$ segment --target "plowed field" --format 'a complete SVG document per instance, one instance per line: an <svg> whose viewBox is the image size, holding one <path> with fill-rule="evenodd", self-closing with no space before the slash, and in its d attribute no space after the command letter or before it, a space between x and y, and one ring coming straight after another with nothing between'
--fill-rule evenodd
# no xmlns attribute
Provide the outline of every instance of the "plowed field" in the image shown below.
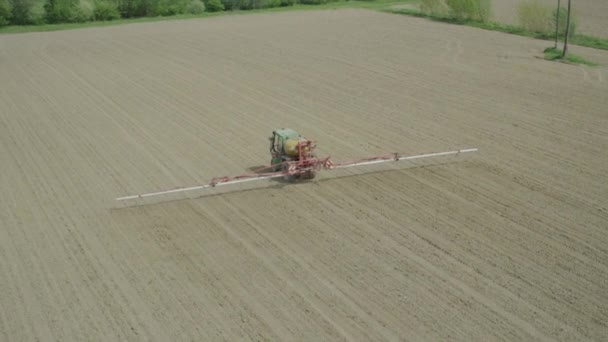
<svg viewBox="0 0 608 342"><path fill-rule="evenodd" d="M0 341L63 340L242 340L461 340L566 341L605 340L608 330L608 70L545 61L537 57L548 42L361 9L233 16L44 33L0 35ZM291 127L318 141L319 153L340 160L395 151L407 154L475 147L481 150L471 158L347 177L324 177L312 183L286 185L116 210L115 197L203 183L215 176L235 174L269 161L267 136L277 127ZM573 46L576 53L608 66L608 53Z"/></svg>

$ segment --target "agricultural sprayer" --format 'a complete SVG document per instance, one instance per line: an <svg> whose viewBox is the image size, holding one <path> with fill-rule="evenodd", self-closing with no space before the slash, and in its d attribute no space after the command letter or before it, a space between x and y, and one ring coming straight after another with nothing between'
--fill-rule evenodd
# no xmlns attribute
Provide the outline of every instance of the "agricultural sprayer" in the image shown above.
<svg viewBox="0 0 608 342"><path fill-rule="evenodd" d="M124 201L141 199L197 190L212 189L218 187L275 178L281 178L288 182L293 182L313 179L320 170L330 170L346 168L392 162L411 161L419 159L468 153L477 151L476 148L465 149L406 156L398 153L394 153L372 156L356 160L343 162L334 162L328 157L318 158L315 152L316 145L315 141L305 138L294 130L282 128L274 130L270 139L270 150L271 160L270 165L259 168L251 172L233 176L214 177L206 184L188 187L183 187L162 191L119 197L116 201Z"/></svg>

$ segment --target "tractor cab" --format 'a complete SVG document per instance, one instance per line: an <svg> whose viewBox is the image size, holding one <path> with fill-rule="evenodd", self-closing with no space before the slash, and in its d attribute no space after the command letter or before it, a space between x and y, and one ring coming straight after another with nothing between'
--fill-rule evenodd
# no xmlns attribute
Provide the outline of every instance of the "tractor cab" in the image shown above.
<svg viewBox="0 0 608 342"><path fill-rule="evenodd" d="M299 133L294 130L290 129L278 129L273 131L273 135L269 138L270 142L271 165L276 165L292 159L297 158L297 155L290 156L286 151L287 145L292 145L287 141L298 141L303 138Z"/></svg>
<svg viewBox="0 0 608 342"><path fill-rule="evenodd" d="M311 179L315 177L315 173L321 165L314 152L316 145L314 142L303 137L297 132L291 129L283 129L276 129L270 139L271 166L274 172L281 172L285 173L285 179L289 181L297 179Z"/></svg>

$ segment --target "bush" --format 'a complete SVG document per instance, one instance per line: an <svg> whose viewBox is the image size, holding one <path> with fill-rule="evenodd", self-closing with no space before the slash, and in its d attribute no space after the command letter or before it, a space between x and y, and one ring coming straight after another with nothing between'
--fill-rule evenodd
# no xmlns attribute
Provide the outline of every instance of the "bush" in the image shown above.
<svg viewBox="0 0 608 342"><path fill-rule="evenodd" d="M554 24L551 17L551 7L544 5L538 0L525 0L520 2L517 9L519 24L529 31L540 33L547 33L551 31Z"/></svg>
<svg viewBox="0 0 608 342"><path fill-rule="evenodd" d="M326 0L300 0L299 2L303 4L308 4L315 5L324 4L330 1Z"/></svg>
<svg viewBox="0 0 608 342"><path fill-rule="evenodd" d="M459 20L471 20L485 22L489 21L491 14L491 0L446 0L446 3L450 11L450 15Z"/></svg>
<svg viewBox="0 0 608 342"><path fill-rule="evenodd" d="M226 10L246 10L275 7L293 5L295 2L295 0L221 0ZM327 0L322 0L321 4L327 2ZM320 1L316 0L314 1Z"/></svg>
<svg viewBox="0 0 608 342"><path fill-rule="evenodd" d="M168 16L186 13L202 13L205 9L205 4L200 0L118 0L118 8L121 16L126 18L131 17L158 16Z"/></svg>
<svg viewBox="0 0 608 342"><path fill-rule="evenodd" d="M121 17L127 18L135 16L136 6L136 1L134 0L118 0L118 5L117 7L121 15Z"/></svg>
<svg viewBox="0 0 608 342"><path fill-rule="evenodd" d="M4 26L9 24L12 16L12 7L11 3L7 0L0 0L0 26Z"/></svg>
<svg viewBox="0 0 608 342"><path fill-rule="evenodd" d="M187 13L194 14L200 14L204 12L205 10L205 6L203 2L199 0L192 0L188 5L186 9Z"/></svg>
<svg viewBox="0 0 608 342"><path fill-rule="evenodd" d="M44 22L45 13L44 12L44 0L9 0L12 8L11 19L11 23L17 25L40 24Z"/></svg>
<svg viewBox="0 0 608 342"><path fill-rule="evenodd" d="M567 22L567 8L561 7L559 13L559 19L557 9L553 12L552 19L553 20L552 25L553 31L557 20L559 20L559 28L558 35L563 36L565 35L566 28ZM578 19L575 12L572 10L570 21L570 25L569 38L575 35Z"/></svg>
<svg viewBox="0 0 608 342"><path fill-rule="evenodd" d="M79 0L47 0L44 5L44 9L46 13L46 21L50 23L75 22L79 20L79 15L78 10L79 4Z"/></svg>
<svg viewBox="0 0 608 342"><path fill-rule="evenodd" d="M44 24L46 19L46 12L44 6L44 1L35 1L33 5L30 10L28 20L29 20L31 24L37 25Z"/></svg>
<svg viewBox="0 0 608 342"><path fill-rule="evenodd" d="M188 5L191 2L188 0L157 0L156 4L153 6L152 15L161 16L169 16L173 15L186 13Z"/></svg>
<svg viewBox="0 0 608 342"><path fill-rule="evenodd" d="M93 14L94 20L103 21L108 21L118 19L120 18L120 13L116 4L110 2L105 0L100 0L95 2L95 6Z"/></svg>
<svg viewBox="0 0 608 342"><path fill-rule="evenodd" d="M256 0L221 0L222 3L226 11L227 10L244 10L251 9L252 3L252 2Z"/></svg>
<svg viewBox="0 0 608 342"><path fill-rule="evenodd" d="M118 8L121 16L126 18L133 17L142 17L149 16L154 14L154 9L155 1L151 0L118 0Z"/></svg>
<svg viewBox="0 0 608 342"><path fill-rule="evenodd" d="M205 2L205 7L208 12L214 12L223 11L224 9L224 4L219 0L207 0L206 4Z"/></svg>
<svg viewBox="0 0 608 342"><path fill-rule="evenodd" d="M449 12L449 8L444 0L422 0L419 6L420 10L422 13L438 17L443 17L447 16Z"/></svg>
<svg viewBox="0 0 608 342"><path fill-rule="evenodd" d="M94 16L94 12L95 6L91 0L80 0L76 7L74 15L74 21L80 22L84 22L93 20Z"/></svg>
<svg viewBox="0 0 608 342"><path fill-rule="evenodd" d="M257 8L269 8L278 7L282 6L281 0L261 0L259 3L259 7Z"/></svg>

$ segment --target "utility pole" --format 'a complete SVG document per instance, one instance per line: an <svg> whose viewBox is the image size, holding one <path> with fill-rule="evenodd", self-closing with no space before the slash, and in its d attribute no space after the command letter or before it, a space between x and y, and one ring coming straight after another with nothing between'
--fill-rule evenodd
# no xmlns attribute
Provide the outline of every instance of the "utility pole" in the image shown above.
<svg viewBox="0 0 608 342"><path fill-rule="evenodd" d="M571 7L571 0L568 0L568 8L567 21L566 25L564 46L562 58L565 58L566 56L567 51L568 47L568 39L570 28Z"/></svg>
<svg viewBox="0 0 608 342"><path fill-rule="evenodd" d="M558 45L558 34L559 30L560 14L561 0L558 0L557 7L556 15L555 19L556 23L555 36L555 47L553 48L557 49Z"/></svg>

